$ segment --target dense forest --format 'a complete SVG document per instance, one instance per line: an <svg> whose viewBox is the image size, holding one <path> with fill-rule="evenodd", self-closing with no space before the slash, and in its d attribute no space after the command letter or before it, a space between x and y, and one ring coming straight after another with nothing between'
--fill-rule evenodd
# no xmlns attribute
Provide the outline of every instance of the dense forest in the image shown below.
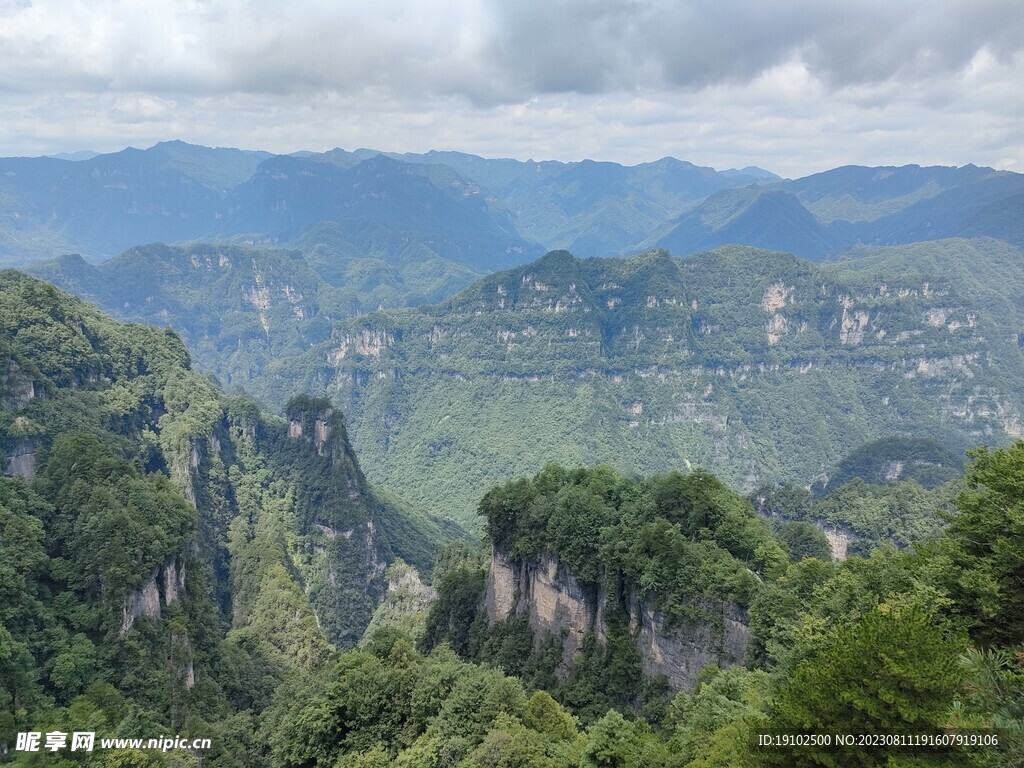
<svg viewBox="0 0 1024 768"><path fill-rule="evenodd" d="M7 474L0 487L0 761L26 765L170 766L265 766L269 768L339 768L343 766L676 766L1019 765L1024 749L1024 490L1024 443L972 450L966 464L928 440L891 440L847 456L840 487L764 486L746 497L704 469L641 476L605 466L578 468L551 464L531 477L507 478L477 500L481 541L369 485L348 442L346 419L328 399L294 396L276 418L193 370L184 343L172 332L116 322L38 279L0 273L0 349L3 359L0 423ZM105 737L209 737L209 750L98 749L90 753L19 750L17 734L85 731ZM591 611L587 628L541 606L541 585ZM651 654L677 639L701 668L677 676ZM836 734L903 736L897 745L838 747ZM831 744L786 745L793 734L829 734ZM846 558L835 553L837 531L846 537Z"/></svg>
<svg viewBox="0 0 1024 768"><path fill-rule="evenodd" d="M487 611L487 556L462 545L449 549L437 576L438 599L415 635L382 627L361 650L343 653L321 686L296 697L283 715L274 759L284 766L678 766L1019 765L1024 743L1024 632L1018 586L1024 564L1019 477L1024 465L1024 442L1010 448L975 451L946 531L903 550L890 546L834 563L826 553L807 558L771 535L770 526L714 477L700 473L631 480L607 468L569 471L554 464L533 478L514 481L489 491L479 506L494 550L521 564L543 552L577 575L579 582L608 593L607 634L587 637L568 670L562 662L562 636L537 636L525 614L490 623ZM683 623L721 600L738 602L749 616L750 643L746 657L729 665L703 667L693 688L681 691L643 673L644 661L633 642L625 594L637 590L649 594L668 619ZM903 745L838 747L836 734L903 736ZM829 745L762 746L795 734L829 734ZM914 736L962 739L960 746L914 742Z"/></svg>
<svg viewBox="0 0 1024 768"><path fill-rule="evenodd" d="M1024 433L1023 252L1006 242L978 238L856 250L850 258L816 264L782 253L732 245L682 259L661 250L627 258L582 259L559 251L520 267L484 276L432 274L427 261L360 267L335 248L319 253L216 243L138 247L98 266L70 256L34 267L35 272L122 319L169 326L182 336L198 369L213 373L228 391L245 393L279 414L296 394L331 398L345 414L348 433L369 479L433 514L452 518L479 533L476 504L487 488L519 475L532 475L554 460L568 466L607 463L645 476L700 465L746 493L782 480L832 489L854 475L839 462L866 443L895 436L928 436L955 458L974 446L1020 438ZM922 461L908 453L876 467L930 485L943 482L962 469L956 458Z"/></svg>
<svg viewBox="0 0 1024 768"><path fill-rule="evenodd" d="M11 759L15 733L43 729L69 730L90 723L109 735L155 736L170 732L212 734L215 764L249 765L248 744L260 744L253 720L285 678L326 664L337 648L355 645L385 592L385 566L399 556L429 574L436 548L464 534L453 524L428 517L375 491L368 485L348 444L343 417L327 401L296 397L288 405L287 420L268 416L246 399L224 395L210 380L192 370L186 348L174 334L142 326L121 325L41 281L9 272L0 274L0 343L3 347L2 440L9 476L2 480L0 683L0 754ZM111 755L109 764L145 764L149 758Z"/></svg>

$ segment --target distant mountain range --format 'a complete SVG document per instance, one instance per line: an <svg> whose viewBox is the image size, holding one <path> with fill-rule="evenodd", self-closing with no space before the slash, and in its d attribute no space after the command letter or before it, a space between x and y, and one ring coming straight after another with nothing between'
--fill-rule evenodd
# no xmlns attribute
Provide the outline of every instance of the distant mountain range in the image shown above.
<svg viewBox="0 0 1024 768"><path fill-rule="evenodd" d="M800 179L718 192L674 221L672 230L649 243L681 255L733 243L791 252L814 261L859 245L893 245L955 237L987 236L1024 246L1024 175L971 166L922 168L914 165L900 168L844 167Z"/></svg>
<svg viewBox="0 0 1024 768"><path fill-rule="evenodd" d="M250 244L293 243L330 222L337 227L332 244L342 257L355 253L396 264L440 258L487 271L539 256L543 249L519 236L511 216L486 198L476 186L446 169L398 162L380 155L362 161L340 151L309 157L279 156L233 149L209 149L171 141L143 151L132 149L77 162L48 158L13 158L0 161L0 254L7 263L24 263L63 252L78 252L95 260L114 255L132 246L154 242L231 239Z"/></svg>
<svg viewBox="0 0 1024 768"><path fill-rule="evenodd" d="M889 245L952 237L991 237L1024 246L1024 175L978 167L844 167L790 181L755 167L720 172L671 158L633 166L587 160L573 163L487 159L459 152L396 154L366 150L280 155L226 148L209 149L172 140L148 148L67 160L52 157L0 159L0 263L22 265L64 253L79 253L94 262L150 242L224 241L318 252L317 271L335 282L352 258L371 258L399 270L412 263L439 262L481 274L526 263L550 249L567 249L582 257L624 255L660 246L679 256L732 243L785 251L813 260L834 256L860 244Z"/></svg>
<svg viewBox="0 0 1024 768"><path fill-rule="evenodd" d="M756 167L720 172L670 158L635 166L487 159L463 153L390 154L367 150L282 155L168 142L85 159L17 158L0 160L0 255L126 319L173 327L183 335L197 366L279 410L293 393L331 394L344 409L369 476L428 509L468 522L479 490L515 474L536 471L538 456L567 463L608 461L644 474L690 463L707 466L746 490L767 479L824 482L844 455L866 441L893 434L930 436L957 453L973 444L1024 435L1024 308L1024 175L976 167L840 168L789 181ZM627 254L647 250L634 258L579 260L580 256Z"/></svg>

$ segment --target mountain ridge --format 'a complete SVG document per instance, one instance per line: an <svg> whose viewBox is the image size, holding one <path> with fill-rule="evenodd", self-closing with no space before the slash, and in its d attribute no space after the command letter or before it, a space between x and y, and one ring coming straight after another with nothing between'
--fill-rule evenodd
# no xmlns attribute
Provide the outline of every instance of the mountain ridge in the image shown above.
<svg viewBox="0 0 1024 768"><path fill-rule="evenodd" d="M633 255L661 243L681 256L729 243L788 250L813 260L836 255L858 243L889 244L962 235L998 237L1022 245L1017 218L1024 193L1024 175L973 166L841 167L792 181L759 169L718 171L669 157L632 166L587 159L576 162L488 159L460 152L395 153L364 149L281 155L168 141L143 150L132 148L73 162L54 158L0 158L0 257L6 264L22 264L63 252L79 252L94 261L143 243L223 240L286 248L331 225L337 235L321 244L344 259L353 254L379 258L392 265L441 257L483 272L506 268L563 247L583 256ZM744 216L724 229L717 220L730 191L758 190ZM772 190L796 197L773 197Z"/></svg>

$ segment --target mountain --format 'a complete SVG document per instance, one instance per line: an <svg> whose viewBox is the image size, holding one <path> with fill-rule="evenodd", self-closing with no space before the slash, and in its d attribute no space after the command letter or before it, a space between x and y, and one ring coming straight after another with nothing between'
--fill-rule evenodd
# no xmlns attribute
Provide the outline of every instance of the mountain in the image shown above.
<svg viewBox="0 0 1024 768"><path fill-rule="evenodd" d="M78 150L80 151L68 152L63 152L52 155L48 155L57 159L75 161L87 160L96 156L100 153L89 150Z"/></svg>
<svg viewBox="0 0 1024 768"><path fill-rule="evenodd" d="M989 236L1022 245L1019 225L1024 175L976 167L842 167L790 181L755 167L720 172L668 157L634 166L588 160L576 162L488 159L460 152L386 153L367 149L273 155L227 148L207 148L170 140L144 150L132 149L75 161L49 157L0 159L0 259L7 264L24 264L74 251L96 261L148 242L224 241L255 246L318 248L321 274L333 282L351 258L371 258L392 266L449 263L484 273L525 263L551 249L566 249L585 257L623 255L663 246L682 256L730 243L787 251L814 260L837 255L857 244L895 244L962 236Z"/></svg>
<svg viewBox="0 0 1024 768"><path fill-rule="evenodd" d="M95 567L123 569L107 574L101 613L126 633L140 616L159 621L162 608L192 588L184 575L196 568L224 621L243 627L238 605L259 597L261 586L240 573L248 540L271 534L264 543L286 567L288 590L297 590L300 609L315 617L325 640L343 646L357 641L384 589L383 568L397 556L428 570L438 544L460 534L457 529L381 499L369 486L349 445L343 417L328 401L299 396L288 402L285 419L266 416L251 402L226 395L192 368L184 345L174 333L136 325L119 325L45 282L11 271L0 273L0 315L3 358L0 422L6 473L22 480L4 482L14 493L37 493L72 517L51 523L79 531L76 546L87 546L81 536L115 532L122 515L125 525L158 525L146 516L147 493L164 495L175 515L174 533L130 534L151 537ZM104 472L124 479L124 487L106 489ZM92 541L104 552L120 544ZM74 515L95 514L91 523ZM97 632L116 626L100 622Z"/></svg>
<svg viewBox="0 0 1024 768"><path fill-rule="evenodd" d="M29 742L35 734L56 746L77 728L97 735L90 764L283 768L344 765L586 765L798 764L810 750L755 748L755 733L795 733L809 722L818 733L936 733L956 711L961 723L990 723L995 738L972 754L1003 763L1019 754L1019 679L1012 655L1024 637L1018 576L1021 557L1019 472L1024 446L975 453L947 531L912 555L888 548L838 564L806 556L779 540L746 501L706 471L641 478L606 467L567 469L557 465L487 490L480 503L493 556L460 541L437 557L436 595L401 564L388 570L412 612L430 603L418 649L402 630L402 616L377 614L382 627L350 650L383 586L385 562L399 555L423 568L459 530L394 501L368 485L347 439L347 422L327 399L293 396L276 419L194 371L182 341L169 330L117 323L45 282L9 271L0 274L0 440L9 473L0 482L0 756L35 765ZM880 357L881 341L917 311L928 311L914 343L927 354L959 331L982 357L1003 360L990 313L1016 328L1020 309L990 296L961 327L956 301L998 283L1015 300L1019 252L1002 243L980 241L876 250L835 268L853 286L872 285L874 298L832 293L829 269L762 252L728 249L687 261L656 253L633 259L582 262L563 252L482 281L447 306L527 315L525 340L549 329L544 312L606 333L585 343L601 359L641 353L645 339L615 330L628 313L649 312L648 333L667 331L678 314L706 336L729 314L724 298L757 296L756 268L783 280L761 296L766 325L741 341L751 349L801 350L812 327L822 330L834 299L843 310L838 331L851 368ZM960 294L911 272L880 281L879 266L944 260L970 250L981 279ZM923 752L902 743L878 748L880 759L943 765L960 760L952 748ZM355 339L340 358L393 356L401 336ZM154 748L105 740L174 733L186 741ZM455 325L432 317L431 342L451 353ZM892 452L943 460L941 449L907 442ZM819 310L807 327L782 327L810 306ZM854 328L870 299L875 324ZM835 754L815 750L810 761L828 765ZM693 283L691 303L671 302ZM483 371L500 365L497 356L478 361ZM666 361L675 340L658 337ZM433 307L388 316L432 315ZM967 400L981 418L982 397ZM602 305L623 315L594 315ZM694 332L687 343L705 356Z"/></svg>
<svg viewBox="0 0 1024 768"><path fill-rule="evenodd" d="M75 162L50 158L9 158L0 160L3 183L0 192L0 230L3 234L2 253L7 263L28 261L63 250L77 250L92 255L110 255L131 246L156 240L172 241L207 236L216 231L215 216L224 192L250 175L267 154L231 149L212 149L168 141L146 150L128 149Z"/></svg>
<svg viewBox="0 0 1024 768"><path fill-rule="evenodd" d="M671 158L631 166L588 160L571 163L482 159L462 152L436 152L392 155L411 162L448 165L465 177L474 179L503 201L508 209L515 212L519 230L527 237L552 249L564 248L582 257L618 255L633 250L666 220L719 190L779 179L775 175L757 168L723 172Z"/></svg>
<svg viewBox="0 0 1024 768"><path fill-rule="evenodd" d="M668 231L645 242L684 255L732 243L785 251L816 261L828 256L835 257L860 244L891 245L959 237L993 237L1021 247L1020 214L1024 209L1024 176L970 165L959 168L908 166L897 168L843 167L792 181L787 180L715 193L667 225Z"/></svg>
<svg viewBox="0 0 1024 768"><path fill-rule="evenodd" d="M85 299L118 318L174 328L185 341L198 368L214 373L225 386L266 397L265 377L273 359L297 355L330 338L334 322L372 310L442 300L479 277L479 273L439 258L393 266L381 260L352 254L341 257L331 229L323 226L305 243L308 252L221 244L174 246L155 244L133 248L97 266L75 254L31 266L31 272Z"/></svg>
<svg viewBox="0 0 1024 768"><path fill-rule="evenodd" d="M583 260L556 251L529 265L488 276L442 305L364 315L339 325L331 339L297 359L274 363L275 380L314 375L348 415L353 441L371 477L426 508L471 524L479 492L508 474L536 472L550 459L570 465L609 462L625 471L648 474L688 466L705 466L747 491L766 481L790 479L806 484L827 478L842 457L868 440L891 435L932 437L956 453L981 442L1000 442L1022 435L1024 363L1018 336L1024 328L1024 309L1019 300L1024 274L1022 251L995 240L951 241L862 250L857 258L819 266L780 253L733 247L678 260L660 251L632 258Z"/></svg>
<svg viewBox="0 0 1024 768"><path fill-rule="evenodd" d="M786 559L787 553L749 506L712 476L697 471L685 477L677 473L642 481L626 480L605 468L572 472L551 464L530 481L519 480L490 490L480 503L493 549L483 598L490 626L524 615L534 636L557 639L556 674L564 680L587 661L584 639L589 635L636 646L638 678L663 676L673 689L693 689L700 670L711 663L723 667L742 662L751 640L745 612L755 591L752 583ZM615 556L602 546L602 538L620 543ZM649 547L653 539L662 539L656 552ZM438 630L436 624L428 624L427 635ZM656 585L650 582L653 571L659 572Z"/></svg>
<svg viewBox="0 0 1024 768"><path fill-rule="evenodd" d="M539 250L520 237L507 213L490 206L479 188L453 174L427 174L417 167L379 155L349 167L340 166L327 157L302 158L276 157L261 164L254 176L234 189L228 200L222 228L235 233L270 233L284 242L325 221L334 222L344 229L347 239L364 254L389 253L395 259L423 258L417 248L471 267L491 270L523 261Z"/></svg>
<svg viewBox="0 0 1024 768"><path fill-rule="evenodd" d="M507 213L488 202L476 186L454 175L380 156L356 163L341 151L306 157L278 156L232 149L212 149L167 141L145 150L130 149L77 162L45 158L0 159L0 229L4 259L9 263L23 263L62 251L77 251L92 257L109 256L143 243L243 237L252 243L285 243L328 221L343 226L349 245L362 255L401 261L443 257L472 267L499 268L527 260L542 251L519 236Z"/></svg>
<svg viewBox="0 0 1024 768"><path fill-rule="evenodd" d="M870 484L881 485L902 480L913 479L925 488L932 488L960 476L963 468L963 459L932 439L888 438L871 442L858 448L839 462L836 472L830 479L830 485L837 487L857 477Z"/></svg>
<svg viewBox="0 0 1024 768"><path fill-rule="evenodd" d="M816 260L838 248L837 238L810 213L791 192L773 188L750 187L743 189L725 191L712 196L694 210L683 215L674 228L657 242L657 246L678 254L694 253L732 243L737 243L797 254L803 257Z"/></svg>
<svg viewBox="0 0 1024 768"><path fill-rule="evenodd" d="M425 508L473 525L473 509L481 490L515 473L535 472L551 459L570 465L607 461L625 470L649 474L685 466L706 466L746 491L773 481L826 482L845 455L869 440L900 435L935 439L952 452L1021 434L1021 344L1024 316L1018 292L1024 285L1021 251L998 240L976 239L853 249L847 259L817 265L777 252L731 247L679 260L661 251L623 259L581 259L556 251L532 264L482 278L453 298L434 306L379 311L356 298L362 285L383 303L398 294L398 273L367 263L366 283L337 288L326 283L300 253L213 245L138 248L99 267L68 256L36 271L123 318L170 325L182 334L199 365L281 411L291 396L305 392L332 397L346 414L354 445L370 478Z"/></svg>
<svg viewBox="0 0 1024 768"><path fill-rule="evenodd" d="M401 154L362 150L272 156L264 152L205 148L174 141L71 162L52 158L13 158L0 161L0 231L5 239L2 254L9 263L23 263L64 250L100 258L146 242L242 238L251 244L286 245L329 223L341 234L342 250L391 262L439 258L490 271L527 261L543 252L540 247L568 247L583 255L611 255L629 251L669 219L718 190L778 179L761 168L720 173L671 158L633 166L587 160L575 163L492 160L457 152Z"/></svg>
<svg viewBox="0 0 1024 768"><path fill-rule="evenodd" d="M949 189L977 182L998 173L992 169L970 165L956 167L907 165L902 167L886 166L880 167L844 166L779 184L788 191L796 195L820 222L827 226L836 220L853 223L871 221L896 213L922 200L936 196Z"/></svg>
<svg viewBox="0 0 1024 768"><path fill-rule="evenodd" d="M1024 246L1020 229L1020 215L1024 201L1024 175L1004 172L991 172L981 178L956 186L908 206L900 212L880 218L855 231L856 241L860 243L885 245L964 236L987 236Z"/></svg>

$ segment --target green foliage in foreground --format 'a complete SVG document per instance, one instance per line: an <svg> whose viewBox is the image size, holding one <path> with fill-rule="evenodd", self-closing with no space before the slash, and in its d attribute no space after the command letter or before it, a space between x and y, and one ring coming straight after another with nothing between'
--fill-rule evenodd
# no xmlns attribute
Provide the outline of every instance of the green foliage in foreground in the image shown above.
<svg viewBox="0 0 1024 768"><path fill-rule="evenodd" d="M192 370L182 342L171 333L117 323L46 284L16 273L0 272L0 444L16 477L0 479L0 760L36 765L44 756L13 752L18 732L94 730L98 736L153 737L169 733L212 739L215 748L203 760L221 768L260 765L265 747L257 722L276 694L330 662L337 644L355 644L383 590L380 567L400 553L427 571L439 544L460 533L453 527L373 495L347 443L344 421L328 402L297 397L289 411L292 423L266 416L244 398L224 396L212 382ZM197 765L196 755L139 752L92 756L96 765Z"/></svg>
<svg viewBox="0 0 1024 768"><path fill-rule="evenodd" d="M642 481L623 477L608 467L571 470L551 464L531 480L518 480L490 490L480 503L480 513L485 517L487 534L497 549L516 560L551 554L568 567L580 584L607 583L615 591L620 576L642 595L653 595L659 608L671 618L699 618L702 600L728 600L748 604L758 574L769 574L787 559L787 553L749 504L712 475L699 470L684 476L676 472Z"/></svg>
<svg viewBox="0 0 1024 768"><path fill-rule="evenodd" d="M611 709L584 730L574 716L543 691L528 692L519 681L496 670L461 661L447 646L425 655L418 653L399 633L383 632L372 638L364 651L342 654L322 693L279 704L273 716L277 739L272 750L272 765L288 768L389 765L472 768L532 767L676 766L663 740L642 721L629 720Z"/></svg>
<svg viewBox="0 0 1024 768"><path fill-rule="evenodd" d="M544 687L587 728L592 738L608 724L608 708L645 723L653 740L634 741L631 729L620 728L618 743L628 755L608 764L660 764L684 766L1019 766L1024 631L1015 604L1024 538L1016 523L1024 496L1020 483L1024 441L1006 449L976 452L957 502L959 513L947 532L910 549L883 548L838 564L811 557L773 567L753 590L749 610L752 641L746 667L705 668L694 691L660 699L647 682L616 688L620 681L640 677L639 666L630 666L631 636L610 631L603 646L590 637L568 673L556 670L562 646L554 645L554 665L542 668L550 639L535 635L524 619L513 618L488 628L482 617L482 572L473 568L450 572L430 619L438 639L459 639L462 655L516 673L527 687ZM675 519L679 530L714 538L714 526L691 526L703 508L691 491L716 487L698 475L687 493L681 478L632 481L632 496L605 469L568 473L554 466L529 481L520 480L492 490L481 506L497 546L525 557L563 553L549 523L562 497L568 512L588 516L577 503L583 490L594 490L594 508L603 495L605 512L612 521L622 498L647 498L663 512L677 507L657 502L675 498L689 499ZM996 737L1000 745L961 747L898 745L870 748L756 746L758 735L796 734L955 734ZM589 533L567 553L586 552L590 563L602 563L601 538L587 550ZM625 552L631 551L626 530L615 530ZM460 637L449 633L456 626L468 628ZM588 751L577 766L600 753ZM650 494L636 491L650 482Z"/></svg>

